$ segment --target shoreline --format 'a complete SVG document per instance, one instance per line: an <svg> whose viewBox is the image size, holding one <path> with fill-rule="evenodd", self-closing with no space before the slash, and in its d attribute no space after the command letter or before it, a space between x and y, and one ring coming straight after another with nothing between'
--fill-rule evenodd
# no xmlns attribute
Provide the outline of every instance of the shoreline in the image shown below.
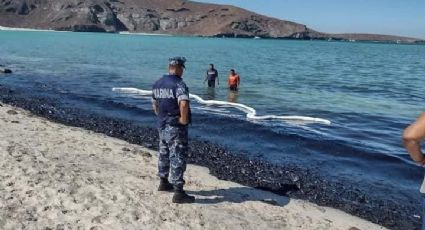
<svg viewBox="0 0 425 230"><path fill-rule="evenodd" d="M158 181L156 174L157 152L101 134L52 122L36 116L25 110L13 106L0 104L0 123L6 132L0 132L1 137L2 163L0 177L5 189L0 189L1 204L0 227L7 229L32 227L41 228L54 228L77 227L95 229L111 228L115 229L144 228L179 229L215 229L218 225L223 229L322 229L386 229L379 226L332 208L317 206L306 201L298 200L247 187L231 182L220 180L210 175L207 168L189 165L186 177L188 182L186 189L197 198L195 204L187 205L172 205L170 193L155 192Z"/></svg>
<svg viewBox="0 0 425 230"><path fill-rule="evenodd" d="M75 32L73 31L58 30L42 29L22 28L8 27L0 26L0 31L11 31L30 32L57 32L62 33L71 32ZM165 34L145 33L135 33L124 31L120 31L122 32L117 32L112 34L126 35L130 35L149 36L174 36L169 34ZM88 33L98 33L100 32L96 32L93 31ZM108 32L102 32L105 33L110 33Z"/></svg>
<svg viewBox="0 0 425 230"><path fill-rule="evenodd" d="M229 152L221 147L214 144L202 141L191 140L190 163L210 168L210 173L218 178L237 182L250 187L254 187L273 192L280 195L286 195L292 198L307 200L316 204L333 207L393 229L412 229L418 226L420 220L415 217L418 213L409 206L393 202L390 198L386 200L374 200L374 194L365 194L361 189L354 187L343 181L334 181L318 176L317 172L294 165L276 165L256 159L251 159L236 153ZM3 86L0 89L1 96L0 100L6 103L26 109L39 116L47 118L52 121L93 131L124 140L153 149L157 148L157 135L155 129L138 126L126 121L86 113L77 109L66 108L56 104L53 99L32 97Z"/></svg>
<svg viewBox="0 0 425 230"><path fill-rule="evenodd" d="M69 31L59 31L55 30L39 29L23 28L18 28L8 27L0 26L0 31L14 31L31 32L71 32Z"/></svg>
<svg viewBox="0 0 425 230"><path fill-rule="evenodd" d="M408 45L425 45L425 40L420 40L412 42L385 41L373 40L363 40L341 39L323 39L319 38L313 39L284 38L261 37L253 36L244 37L242 36L236 37L232 36L216 35L211 36L195 35L188 35L182 34L178 35L170 34L162 34L152 33L136 32L120 31L114 32L82 31L74 31L58 30L40 29L24 28L10 27L0 26L0 31L9 31L32 32L59 32L63 33L68 32L98 33L115 34L122 35L145 36L162 36L169 37L178 36L182 37L205 38L216 38L220 39L224 38L229 39L242 39L265 40L273 40L296 41L308 41L331 42L356 43L375 44L385 44Z"/></svg>
<svg viewBox="0 0 425 230"><path fill-rule="evenodd" d="M165 36L170 37L174 35L169 34L163 34L147 33L140 33L136 32L120 31L122 32L118 32L117 34L122 35L130 35L147 36Z"/></svg>

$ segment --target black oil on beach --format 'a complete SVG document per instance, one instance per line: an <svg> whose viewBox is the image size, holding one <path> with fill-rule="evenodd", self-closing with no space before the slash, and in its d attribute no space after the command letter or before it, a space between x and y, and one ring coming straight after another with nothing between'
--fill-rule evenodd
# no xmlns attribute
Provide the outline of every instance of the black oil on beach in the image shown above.
<svg viewBox="0 0 425 230"><path fill-rule="evenodd" d="M264 153L260 152L263 147L257 142L252 145L259 145L252 151L242 151L237 147L233 148L221 146L212 129L211 137L209 141L194 137L190 142L190 163L208 167L211 174L221 179L228 180L294 198L303 199L322 205L333 207L393 229L416 229L420 220L411 214L420 215L419 198L400 189L379 181L374 183L373 178L357 177L338 177L333 172L341 170L351 170L344 165L326 165L323 159L316 159L308 157L297 157L295 153L288 152L287 156L278 163L263 157ZM130 107L123 104L111 104L107 102L90 102L90 110L86 101L76 106L77 100L65 96L53 95L49 93L28 93L23 88L1 85L0 90L0 98L2 102L29 110L35 115L47 118L53 121L94 131L118 138L156 150L158 141L157 131L154 127L148 126L132 118L141 116L148 120L153 119L152 112ZM286 135L269 134L258 125L253 125L247 122L248 129L242 130L245 132L254 130L262 135L270 135L279 141L291 141L300 144L311 145L325 149L342 151L343 145L332 143L308 140L294 134ZM385 162L390 167L404 168L402 164L397 158L385 157L378 159L371 157L365 159L375 163ZM194 123L201 123L205 120L221 123L226 121L200 116L194 119ZM194 125L195 133L210 131L206 125ZM405 166L406 174L410 172L410 176L419 178L423 175ZM331 157L339 158L348 152L338 152ZM375 173L379 176L380 171L368 169L368 174ZM355 153L356 149L343 149L351 152ZM228 128L219 132L229 132ZM244 132L238 132L233 135L237 135ZM228 123L235 122L229 119ZM110 112L113 106L114 112Z"/></svg>
<svg viewBox="0 0 425 230"><path fill-rule="evenodd" d="M127 36L108 34L69 34L30 32L0 32L1 52L0 63L12 69L14 73L0 78L0 98L2 102L24 108L39 116L64 124L88 129L157 150L157 133L149 98L112 92L112 87L131 87L149 89L153 81L166 71L166 62L170 53L184 55L189 59L185 80L193 93L207 99L237 102L254 107L260 115L300 115L331 120L332 125L247 120L244 113L230 108L205 106L193 103L194 117L190 132L190 162L210 168L212 174L220 178L295 198L305 199L321 205L334 207L392 229L416 229L419 225L421 212L419 186L423 177L423 170L412 163L401 146L401 131L421 112L425 89L420 73L425 62L423 52L424 46L379 44L358 44L325 42L229 40L196 38ZM213 92L206 91L202 75L211 59L215 60L223 81L229 68L236 68L242 78L241 90L235 95L230 95L224 87L219 87ZM245 47L258 46L256 54L246 54ZM233 51L231 59L223 58L230 46ZM285 63L284 67L276 69L276 63ZM109 49L110 43L121 49ZM411 61L405 61L401 56L409 56ZM185 44L190 41L190 50Z"/></svg>

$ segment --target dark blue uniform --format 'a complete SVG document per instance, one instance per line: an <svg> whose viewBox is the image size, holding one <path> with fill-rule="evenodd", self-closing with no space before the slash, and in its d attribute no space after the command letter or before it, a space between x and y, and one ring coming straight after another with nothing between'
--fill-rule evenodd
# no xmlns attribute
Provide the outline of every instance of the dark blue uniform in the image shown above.
<svg viewBox="0 0 425 230"><path fill-rule="evenodd" d="M152 90L152 98L159 108L158 115L160 141L159 146L159 158L158 165L159 177L166 178L177 188L182 188L185 182L183 178L186 168L186 164L188 145L188 127L179 123L180 111L179 102L183 100L189 100L189 89L180 77L175 75L165 75L154 84Z"/></svg>
<svg viewBox="0 0 425 230"><path fill-rule="evenodd" d="M208 83L208 87L215 87L215 83L216 79L218 76L218 71L215 69L210 69L208 70L207 71L207 77Z"/></svg>

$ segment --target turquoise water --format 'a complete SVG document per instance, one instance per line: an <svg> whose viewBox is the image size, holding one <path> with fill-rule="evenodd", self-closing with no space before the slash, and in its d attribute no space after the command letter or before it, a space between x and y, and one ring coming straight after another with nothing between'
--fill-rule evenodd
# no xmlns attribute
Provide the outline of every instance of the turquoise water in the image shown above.
<svg viewBox="0 0 425 230"><path fill-rule="evenodd" d="M193 102L193 124L190 129L191 138L210 141L236 154L242 154L277 164L292 165L331 181L350 185L347 190L364 191L376 200L393 202L409 211L404 215L409 216L420 212L419 186L423 178L423 170L412 163L401 143L402 130L425 109L425 46L388 44L308 41L236 39L152 36L86 33L32 32L0 31L0 64L12 69L15 73L0 77L0 84L25 92L31 96L53 98L59 104L130 121L139 125L155 127L155 118L152 112L149 97L113 92L112 87L133 87L147 90L167 69L167 59L172 56L185 56L188 60L184 78L192 93L207 99L236 102L251 106L257 110L257 115L296 115L327 119L331 121L331 125L301 122L286 122L279 120L248 120L243 112L227 107L206 106ZM206 69L209 63L214 63L219 71L221 83L215 90L207 89L203 82ZM230 68L235 68L241 77L242 84L238 93L230 93L225 86L226 76ZM378 211L394 213L386 207L377 207Z"/></svg>
<svg viewBox="0 0 425 230"><path fill-rule="evenodd" d="M95 98L112 97L123 99L123 95L112 94L111 87L135 87L148 90L152 83L167 70L167 57L179 55L184 56L188 59L187 68L184 78L192 92L206 99L229 100L249 105L257 109L258 114L291 115L299 115L324 118L333 122L332 126L303 126L303 128L330 138L338 139L391 155L406 155L400 144L400 134L404 125L413 120L424 109L425 89L423 66L425 66L425 46L363 43L236 39L174 37L83 33L28 32L17 32L1 31L0 36L0 63L14 69L19 82L29 84L36 82L43 83L61 92ZM214 63L219 71L222 84L214 91L208 90L203 83L204 73L209 63ZM236 69L242 80L241 90L236 94L229 94L225 84L228 70L232 68ZM244 115L230 109L216 108L203 108L199 106L198 112L205 112L221 115L232 115L244 119ZM260 123L277 131L282 122L265 121ZM148 106L141 101L140 107Z"/></svg>

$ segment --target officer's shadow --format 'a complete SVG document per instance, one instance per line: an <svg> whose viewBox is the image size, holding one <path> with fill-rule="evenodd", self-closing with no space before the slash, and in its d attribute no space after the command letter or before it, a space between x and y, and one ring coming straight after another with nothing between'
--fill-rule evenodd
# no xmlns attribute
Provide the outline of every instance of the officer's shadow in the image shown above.
<svg viewBox="0 0 425 230"><path fill-rule="evenodd" d="M270 192L264 191L258 189L247 187L233 187L226 189L219 189L207 191L188 191L188 193L192 195L196 195L196 199L195 202L199 204L216 204L224 202L239 203L250 201L255 201L273 205L278 206L284 206L289 203L290 198L285 196L281 196Z"/></svg>

